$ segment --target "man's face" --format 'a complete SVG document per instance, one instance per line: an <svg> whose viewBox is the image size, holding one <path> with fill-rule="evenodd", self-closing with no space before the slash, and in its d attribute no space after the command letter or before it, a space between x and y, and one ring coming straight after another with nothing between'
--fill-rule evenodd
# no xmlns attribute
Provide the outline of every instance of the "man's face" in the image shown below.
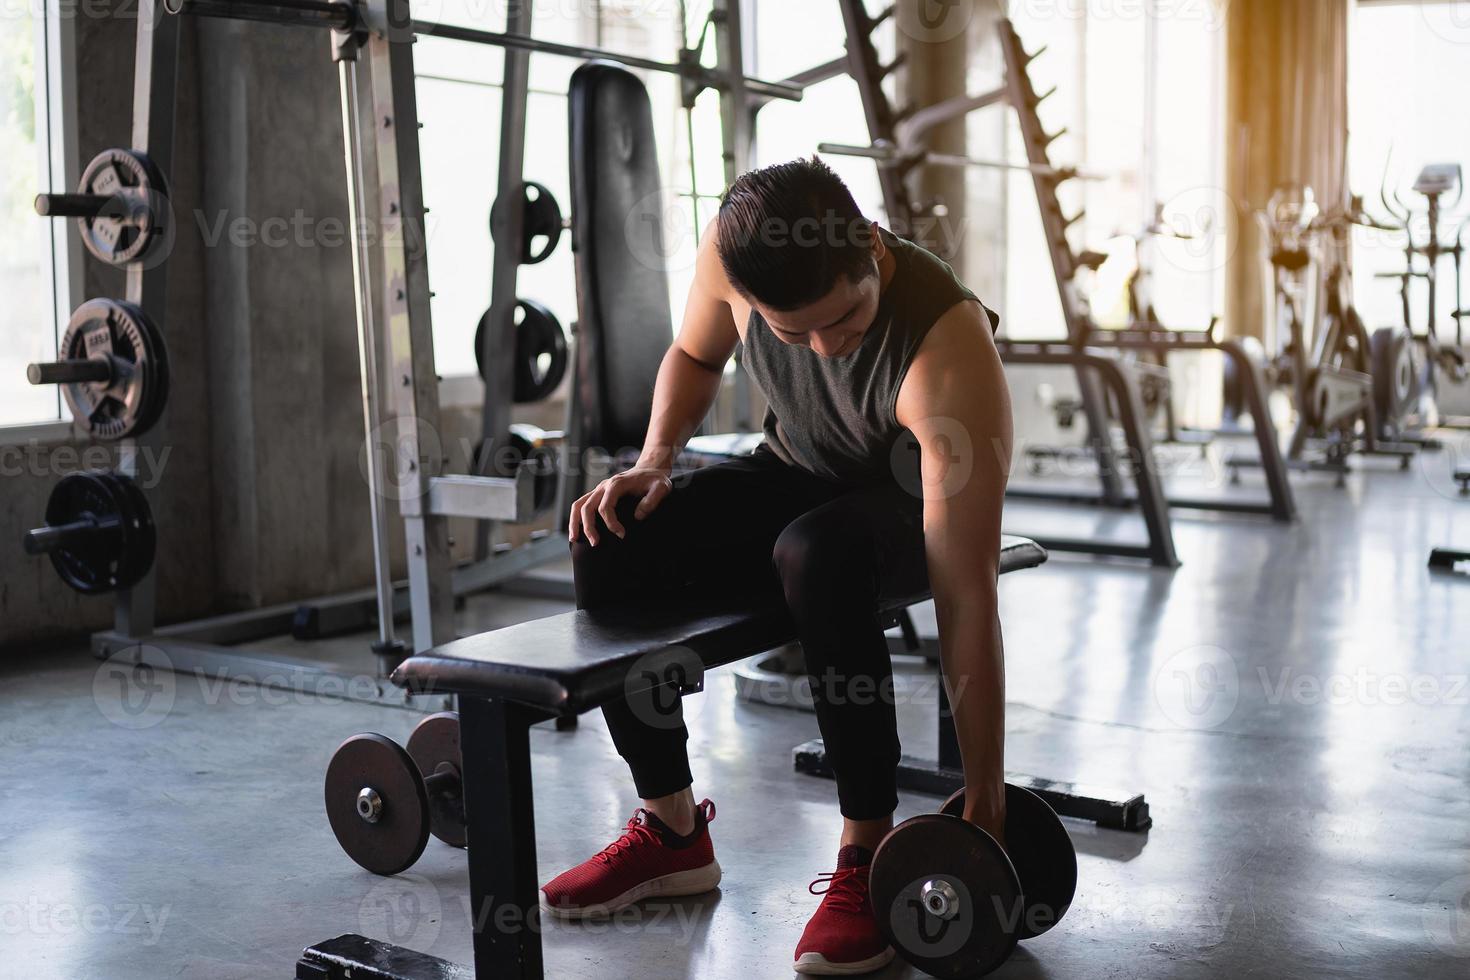
<svg viewBox="0 0 1470 980"><path fill-rule="evenodd" d="M865 334L873 325L879 305L881 290L878 260L882 247L881 243L876 245L872 273L853 283L846 275L839 275L831 290L824 296L810 304L793 310L781 311L772 310L757 302L755 307L769 325L773 334L785 343L809 347L821 357L838 357L855 350Z"/></svg>

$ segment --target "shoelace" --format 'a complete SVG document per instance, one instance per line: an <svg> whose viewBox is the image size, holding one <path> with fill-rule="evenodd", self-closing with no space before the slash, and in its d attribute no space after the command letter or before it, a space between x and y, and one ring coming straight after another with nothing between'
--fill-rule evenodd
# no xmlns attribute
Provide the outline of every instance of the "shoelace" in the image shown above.
<svg viewBox="0 0 1470 980"><path fill-rule="evenodd" d="M628 822L624 833L595 856L604 863L610 862L620 851L631 848L639 842L654 843L658 842L658 835L647 822L651 814L645 809L639 808Z"/></svg>
<svg viewBox="0 0 1470 980"><path fill-rule="evenodd" d="M595 856L604 863L610 862L620 851L631 848L641 840L650 843L660 843L659 834L648 824L652 814L646 808L638 808L628 822L624 833ZM715 805L710 799L704 799L696 808L702 812L706 825L715 818Z"/></svg>
<svg viewBox="0 0 1470 980"><path fill-rule="evenodd" d="M854 866L837 869L833 872L823 874L809 884L809 892L814 895L825 895L824 903L830 903L833 907L858 914L863 911L867 892L864 886L865 876L869 869L867 866ZM823 884L827 886L819 891L816 886Z"/></svg>

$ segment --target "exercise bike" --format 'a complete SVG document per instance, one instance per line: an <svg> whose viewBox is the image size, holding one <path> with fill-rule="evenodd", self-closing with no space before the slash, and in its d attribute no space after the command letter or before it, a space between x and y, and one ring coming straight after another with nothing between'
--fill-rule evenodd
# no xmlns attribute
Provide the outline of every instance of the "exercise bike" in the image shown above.
<svg viewBox="0 0 1470 980"><path fill-rule="evenodd" d="M1440 234L1444 215L1458 207L1464 194L1463 175L1459 164L1429 164L1422 169L1411 189L1425 198L1424 224L1427 236L1419 242L1414 234L1415 213L1394 191L1390 202L1386 169L1379 197L1397 224L1389 229L1403 233L1405 262L1403 271L1377 273L1374 278L1398 280L1404 329L1419 349L1416 397L1406 420L1425 427L1437 426L1470 427L1470 418L1448 419L1440 417L1438 402L1442 380L1462 385L1469 376L1463 321L1470 315L1463 300L1461 271L1465 248L1463 238L1470 215L1461 220L1448 242ZM1455 305L1450 315L1454 322L1454 343L1443 343L1439 331L1438 292L1441 259L1448 257L1452 260ZM1423 332L1414 331L1411 292L1415 279L1423 279L1427 287L1427 305ZM1441 199L1452 192L1455 196L1446 205Z"/></svg>
<svg viewBox="0 0 1470 980"><path fill-rule="evenodd" d="M1395 456L1404 468L1418 447L1390 440L1378 414L1380 404L1392 408L1396 418L1417 396L1414 348L1405 331L1370 336L1350 298L1351 271L1345 258L1347 235L1354 224L1392 230L1364 212L1360 197L1352 198L1347 208L1326 212L1320 210L1309 187L1278 188L1264 212L1259 213L1272 287L1272 314L1266 321L1263 368L1268 380L1289 393L1296 421L1285 455L1291 468L1335 472L1341 486L1351 453ZM1226 375L1227 418L1232 380Z"/></svg>

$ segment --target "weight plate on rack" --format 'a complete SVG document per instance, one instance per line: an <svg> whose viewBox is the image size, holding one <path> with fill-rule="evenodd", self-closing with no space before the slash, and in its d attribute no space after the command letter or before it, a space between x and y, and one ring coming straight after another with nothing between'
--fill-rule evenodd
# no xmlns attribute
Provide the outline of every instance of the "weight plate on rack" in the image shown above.
<svg viewBox="0 0 1470 980"><path fill-rule="evenodd" d="M113 471L96 471L100 476L113 484L125 505L118 516L118 532L120 537L115 573L116 589L130 588L143 578L152 567L156 551L156 530L146 496L135 480L125 474Z"/></svg>
<svg viewBox="0 0 1470 980"><path fill-rule="evenodd" d="M440 771L452 770L456 777L451 787L429 789L430 831L433 836L451 846L465 847L467 836L461 780L462 766L459 717L457 712L447 711L430 715L417 725L408 739L407 750L420 772L426 777Z"/></svg>
<svg viewBox="0 0 1470 980"><path fill-rule="evenodd" d="M165 241L166 186L161 173L145 155L126 149L107 149L98 154L86 167L79 184L79 193L113 198L97 215L77 219L83 244L99 260L118 267L148 258L171 243Z"/></svg>
<svg viewBox="0 0 1470 980"><path fill-rule="evenodd" d="M962 819L941 814L925 814L906 820L886 836L874 855L870 875L871 898L879 929L907 962L943 980L975 977L993 970L1009 956L1017 941L1016 922L1022 911L1020 886L1014 868L996 841L978 827Z"/></svg>
<svg viewBox="0 0 1470 980"><path fill-rule="evenodd" d="M119 528L106 526L71 539L50 550L50 558L61 579L74 590L88 595L103 594L132 583L122 583L117 573L123 536ZM89 519L103 525L122 524L128 502L121 486L99 471L86 471L66 475L53 489L48 499L45 516L47 526L58 527Z"/></svg>
<svg viewBox="0 0 1470 980"><path fill-rule="evenodd" d="M518 203L522 211L522 226L520 260L521 264L537 264L549 257L555 249L563 232L563 216L555 197L547 187L534 181L522 181ZM491 219L492 231L498 220L502 202L498 197L492 206ZM538 240L543 240L538 249L537 244Z"/></svg>
<svg viewBox="0 0 1470 980"><path fill-rule="evenodd" d="M345 740L332 756L325 778L325 804L333 833L347 855L364 868L378 875L395 875L411 867L423 853L429 836L430 820L429 804L420 772L405 749L387 737L374 733L363 733Z"/></svg>
<svg viewBox="0 0 1470 980"><path fill-rule="evenodd" d="M59 356L61 360L104 359L110 363L113 375L109 380L62 383L61 388L76 424L89 436L104 439L118 439L142 433L157 421L167 397L168 377L166 354L161 334L138 306L100 297L81 304L72 315L60 343Z"/></svg>
<svg viewBox="0 0 1470 980"><path fill-rule="evenodd" d="M515 321L515 341L512 380L512 396L515 403L524 404L540 401L551 395L564 377L569 363L569 347L565 332L556 317L545 305L532 300L518 299L513 314ZM486 310L478 323L474 341L477 367L482 378L488 379L484 353L485 332L489 327L490 311Z"/></svg>

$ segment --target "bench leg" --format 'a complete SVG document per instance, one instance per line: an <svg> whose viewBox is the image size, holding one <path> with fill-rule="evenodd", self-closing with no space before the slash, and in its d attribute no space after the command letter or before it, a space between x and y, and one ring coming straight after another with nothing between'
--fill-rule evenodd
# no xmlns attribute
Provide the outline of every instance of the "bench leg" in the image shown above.
<svg viewBox="0 0 1470 980"><path fill-rule="evenodd" d="M353 934L342 935L304 949L296 968L297 980L536 980L544 977L539 914L539 886L536 860L529 733L530 726L551 716L543 712L497 700L460 697L461 756L467 761L463 781L467 827L474 956L474 969L405 948Z"/></svg>
<svg viewBox="0 0 1470 980"><path fill-rule="evenodd" d="M540 980L544 975L539 912L539 885L536 856L529 733L530 726L547 717L544 713L504 701L464 697L460 698L461 750L468 763L464 788L468 838L468 858L473 931L475 976L500 980Z"/></svg>

